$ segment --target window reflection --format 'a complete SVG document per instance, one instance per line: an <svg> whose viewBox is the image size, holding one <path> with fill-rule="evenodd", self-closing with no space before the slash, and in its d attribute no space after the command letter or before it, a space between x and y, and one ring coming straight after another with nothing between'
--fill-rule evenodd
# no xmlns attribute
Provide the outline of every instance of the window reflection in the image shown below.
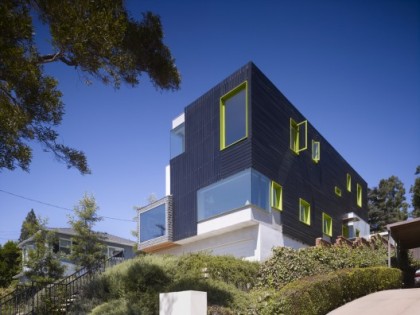
<svg viewBox="0 0 420 315"><path fill-rule="evenodd" d="M222 214L229 211L251 204L259 207L268 211L269 209L269 191L270 183L269 179L260 173L252 169L248 169L232 176L206 187L199 190L197 194L197 201L198 219L199 221Z"/></svg>
<svg viewBox="0 0 420 315"><path fill-rule="evenodd" d="M165 204L162 204L145 212L140 214L140 242L142 242L155 238L165 235L166 230L165 209Z"/></svg>

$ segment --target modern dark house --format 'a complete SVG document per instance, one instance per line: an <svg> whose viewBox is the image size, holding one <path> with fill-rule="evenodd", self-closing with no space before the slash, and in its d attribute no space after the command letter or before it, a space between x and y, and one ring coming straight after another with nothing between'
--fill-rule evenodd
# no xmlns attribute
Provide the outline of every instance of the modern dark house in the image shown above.
<svg viewBox="0 0 420 315"><path fill-rule="evenodd" d="M185 252L210 251L216 254L228 254L254 260L264 260L269 256L273 246L286 246L297 248L314 245L317 237L332 241L340 235L350 238L369 235L370 231L367 221L367 183L343 158L314 127L286 98L253 63L248 63L185 108L183 113L172 121L171 136L171 159L167 170L166 197L138 209L139 229L138 248L146 252L169 253L176 254Z"/></svg>

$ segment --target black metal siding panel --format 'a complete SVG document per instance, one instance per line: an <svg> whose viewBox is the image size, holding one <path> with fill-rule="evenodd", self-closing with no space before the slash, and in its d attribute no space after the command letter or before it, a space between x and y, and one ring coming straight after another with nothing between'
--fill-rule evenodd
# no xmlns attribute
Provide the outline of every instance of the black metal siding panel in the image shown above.
<svg viewBox="0 0 420 315"><path fill-rule="evenodd" d="M333 238L341 234L342 217L345 213L354 212L367 222L367 184L338 153L316 130L308 121L308 149L297 155L290 150L290 117L299 122L306 119L282 94L265 76L259 69L254 66L252 76L252 99L253 129L252 144L252 167L283 186L283 210L282 215L283 231L291 237L308 244L314 244L315 238L322 236L322 211L333 217ZM304 199L311 204L311 225L309 226L299 221L299 198ZM312 162L311 151L312 139L321 143L321 160L317 163ZM363 188L363 208L358 207L356 203L356 183L360 183ZM346 187L346 176L348 172L352 177L352 192L347 192ZM338 197L334 191L336 185L342 190L342 197Z"/></svg>
<svg viewBox="0 0 420 315"><path fill-rule="evenodd" d="M341 234L341 216L348 212L354 212L367 221L367 186L365 182L320 134L308 122L308 149L296 155L289 148L289 125L291 117L299 122L306 119L262 73L257 67L250 63L239 70L188 106L185 110L185 152L171 160L171 191L173 195L174 209L173 235L174 241L196 235L197 219L197 190L247 168L252 167L283 186L283 210L282 215L283 231L290 236L307 244L313 244L316 237L322 236L322 210L333 218L333 238ZM220 126L219 107L220 97L246 80L248 80L248 138L221 151L220 146ZM299 221L298 209L300 197L311 203L311 225L308 226ZM311 160L311 139L321 141L321 160L317 165ZM363 208L356 206L356 183L361 183L363 190ZM352 175L352 192L346 192L346 173ZM334 186L341 187L342 197L335 196Z"/></svg>
<svg viewBox="0 0 420 315"><path fill-rule="evenodd" d="M220 118L219 113L220 97L250 78L251 64L248 64L233 74L185 108L185 152L170 161L171 169L171 191L173 195L174 209L173 235L174 241L196 235L197 219L197 193L199 189L251 166L251 144L249 137L221 151L220 146Z"/></svg>

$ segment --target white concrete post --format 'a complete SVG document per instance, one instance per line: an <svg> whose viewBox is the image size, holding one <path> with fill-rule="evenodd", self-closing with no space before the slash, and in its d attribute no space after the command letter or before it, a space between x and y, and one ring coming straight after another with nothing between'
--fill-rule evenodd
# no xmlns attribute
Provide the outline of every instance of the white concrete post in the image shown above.
<svg viewBox="0 0 420 315"><path fill-rule="evenodd" d="M207 292L195 291L181 291L181 292L159 293L159 315L207 315Z"/></svg>

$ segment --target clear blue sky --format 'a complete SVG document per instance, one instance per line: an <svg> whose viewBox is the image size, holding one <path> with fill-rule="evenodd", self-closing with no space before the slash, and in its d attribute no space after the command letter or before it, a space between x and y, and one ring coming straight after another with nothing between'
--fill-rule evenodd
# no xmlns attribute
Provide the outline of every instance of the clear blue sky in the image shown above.
<svg viewBox="0 0 420 315"><path fill-rule="evenodd" d="M339 0L307 1L132 1L126 2L133 15L149 10L161 16L165 34L165 43L170 47L182 76L182 88L177 92L158 91L152 87L146 74L137 88L122 87L119 91L96 82L89 86L84 85L81 74L61 65L45 65L46 71L58 78L64 97L66 113L59 129L61 139L65 144L83 150L87 155L93 174L84 176L74 169L69 170L35 144L30 172L3 170L0 174L0 189L17 195L70 209L87 193L94 195L100 208L99 215L131 220L135 215L134 206L146 205L149 194L153 193L159 198L165 194L165 168L169 160L169 133L172 119L183 111L185 107L231 73L249 61L253 61L372 187L378 185L380 179L395 175L404 182L407 193L415 178L415 169L420 163L420 2L412 0L344 1ZM19 237L21 223L32 207L38 215L49 219L49 226L62 227L67 225L68 211L14 196L0 191L0 243ZM130 239L130 231L135 229L135 223L106 219L95 228Z"/></svg>

